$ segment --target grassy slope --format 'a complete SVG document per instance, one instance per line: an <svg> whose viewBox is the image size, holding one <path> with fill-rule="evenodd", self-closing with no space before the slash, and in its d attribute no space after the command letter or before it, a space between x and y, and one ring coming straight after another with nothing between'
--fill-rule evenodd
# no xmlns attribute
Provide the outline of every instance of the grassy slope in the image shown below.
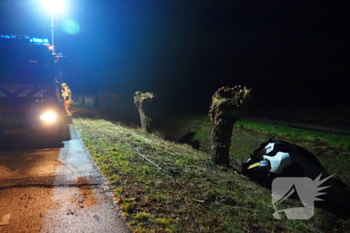
<svg viewBox="0 0 350 233"><path fill-rule="evenodd" d="M311 219L306 221L294 220L275 220L272 216L274 209L272 208L270 191L261 187L230 169L218 168L209 168L209 155L193 149L185 145L176 144L162 139L152 134L145 134L136 129L130 128L108 121L99 119L75 118L74 123L93 158L110 182L117 200L127 221L135 232L279 232L326 232L349 229L349 221L341 220L317 207L315 216ZM234 132L238 135L246 135L245 139L235 141L234 150L238 154L246 154L250 149L257 145L257 142L251 142L257 135L243 129L239 128ZM250 142L248 148L244 142ZM286 204L297 204L290 201ZM266 138L267 134L260 137ZM208 133L204 132L204 138Z"/></svg>
<svg viewBox="0 0 350 233"><path fill-rule="evenodd" d="M332 134L288 127L266 123L262 123L240 120L236 122L233 131L231 157L233 157L239 162L246 160L248 155L255 149L259 147L261 143L273 136L278 140L283 140L301 146L315 154L330 174L335 174L334 178L339 178L350 187L350 136ZM212 125L207 116L192 116L178 119L167 126L163 133L174 136L170 139L177 141L183 135L190 131L195 132L194 139L199 140L202 150L210 154L210 132Z"/></svg>

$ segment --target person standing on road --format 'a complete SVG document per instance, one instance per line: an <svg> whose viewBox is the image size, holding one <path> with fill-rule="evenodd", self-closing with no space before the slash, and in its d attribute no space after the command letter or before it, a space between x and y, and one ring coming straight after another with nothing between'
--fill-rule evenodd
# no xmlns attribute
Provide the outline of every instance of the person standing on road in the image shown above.
<svg viewBox="0 0 350 233"><path fill-rule="evenodd" d="M62 83L62 89L63 87L62 94L62 95L64 103L65 110L68 116L72 116L71 108L72 98L72 92L69 87L66 83Z"/></svg>

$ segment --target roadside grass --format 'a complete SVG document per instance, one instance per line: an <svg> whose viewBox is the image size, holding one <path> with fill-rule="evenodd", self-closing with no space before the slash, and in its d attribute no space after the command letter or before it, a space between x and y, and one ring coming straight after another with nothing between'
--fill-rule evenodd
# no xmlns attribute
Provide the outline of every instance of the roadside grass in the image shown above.
<svg viewBox="0 0 350 233"><path fill-rule="evenodd" d="M138 129L126 127L120 124L100 119L74 118L73 122L76 128L95 162L108 180L125 219L134 232L182 232L214 232L332 232L336 230L343 231L349 228L349 221L339 220L333 215L319 208L315 208L315 216L309 220L288 220L284 218L277 220L272 217L274 209L271 203L271 192L255 183L231 169L219 167L210 168L209 155L183 144L179 144L164 140L156 135L144 133ZM297 205L296 201L288 200L280 208L290 205Z"/></svg>

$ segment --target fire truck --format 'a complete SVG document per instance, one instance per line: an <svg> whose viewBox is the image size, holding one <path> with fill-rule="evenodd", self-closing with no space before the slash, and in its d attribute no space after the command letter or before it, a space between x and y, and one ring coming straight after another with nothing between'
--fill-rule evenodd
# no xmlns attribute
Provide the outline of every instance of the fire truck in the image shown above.
<svg viewBox="0 0 350 233"><path fill-rule="evenodd" d="M0 138L7 138L17 136L38 136L44 139L57 140L61 138L66 116L61 98L61 94L59 70L58 66L60 58L50 48L49 40L44 38L38 38L26 36L8 35L0 35Z"/></svg>

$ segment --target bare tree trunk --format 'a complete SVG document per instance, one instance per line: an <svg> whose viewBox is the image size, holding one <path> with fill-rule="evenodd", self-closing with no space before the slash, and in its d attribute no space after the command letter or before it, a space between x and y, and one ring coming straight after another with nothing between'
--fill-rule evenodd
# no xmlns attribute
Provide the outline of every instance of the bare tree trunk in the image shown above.
<svg viewBox="0 0 350 233"><path fill-rule="evenodd" d="M150 132L150 124L151 120L145 113L142 107L142 105L138 110L140 117L141 129L147 132Z"/></svg>
<svg viewBox="0 0 350 233"><path fill-rule="evenodd" d="M220 165L230 166L230 150L232 133L234 124L238 119L238 117L236 118L228 118L219 122L218 124L214 125L211 134L211 159L213 163L213 164Z"/></svg>
<svg viewBox="0 0 350 233"><path fill-rule="evenodd" d="M239 118L241 114L242 106L248 101L246 101L249 96L251 89L247 89L246 87L236 86L232 88L227 87L223 87L217 90L212 97L212 101L209 112L209 116L213 124L213 128L211 134L211 160L214 165L219 165L230 166L230 150L232 133L233 127L235 123Z"/></svg>
<svg viewBox="0 0 350 233"><path fill-rule="evenodd" d="M149 92L143 93L136 91L134 97L134 103L138 110L140 118L141 128L143 130L147 132L150 132L151 130L150 124L151 120L145 113L145 111L143 107L143 101L147 99L151 99L154 98L154 94Z"/></svg>

